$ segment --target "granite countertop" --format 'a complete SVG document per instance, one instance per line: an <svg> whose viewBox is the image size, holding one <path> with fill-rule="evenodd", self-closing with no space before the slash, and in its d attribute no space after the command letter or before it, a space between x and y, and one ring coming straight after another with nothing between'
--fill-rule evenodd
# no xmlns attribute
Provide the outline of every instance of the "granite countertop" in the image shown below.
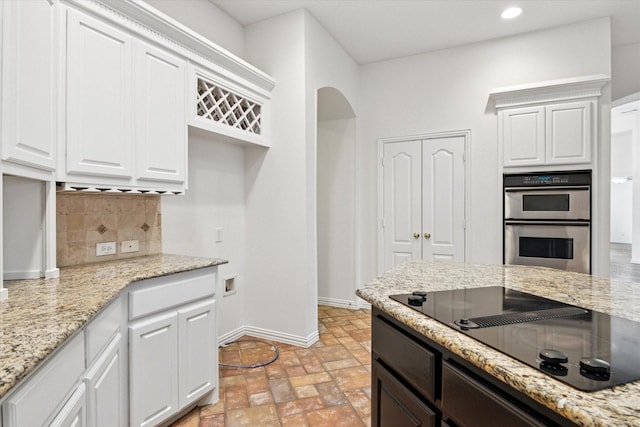
<svg viewBox="0 0 640 427"><path fill-rule="evenodd" d="M228 263L224 260L173 255L153 255L141 257L61 268L59 278L5 281L4 285L8 290L9 296L7 300L0 302L0 399L54 350L89 321L104 307L114 300L131 282Z"/></svg>
<svg viewBox="0 0 640 427"><path fill-rule="evenodd" d="M541 267L467 264L448 262L429 262L415 261L405 263L374 280L357 291L358 296L435 342L531 398L577 424L585 426L640 426L640 381L594 392L582 392L563 383L489 347L462 333L419 313L392 300L387 296L419 290L432 291L493 286L500 286L534 294L570 304L640 322L640 284L620 282L578 273L573 273Z"/></svg>

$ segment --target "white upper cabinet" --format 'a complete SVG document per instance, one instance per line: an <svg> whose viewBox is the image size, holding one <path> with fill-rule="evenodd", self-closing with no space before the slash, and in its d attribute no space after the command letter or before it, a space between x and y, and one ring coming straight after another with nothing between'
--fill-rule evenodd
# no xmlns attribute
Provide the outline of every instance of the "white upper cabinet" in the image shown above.
<svg viewBox="0 0 640 427"><path fill-rule="evenodd" d="M583 163L590 163L591 159L592 131L592 101L577 101L550 105L545 108L546 134L546 164Z"/></svg>
<svg viewBox="0 0 640 427"><path fill-rule="evenodd" d="M502 144L504 152L504 166L531 165L543 165L545 162L545 121L544 107L529 107L527 108L517 108L506 110L500 113L501 117Z"/></svg>
<svg viewBox="0 0 640 427"><path fill-rule="evenodd" d="M66 189L110 190L183 193L187 186L187 152L188 124L214 133L226 140L268 146L268 102L275 82L267 75L143 2L123 1L106 3L93 0L65 0L57 4L60 10L60 60L62 64L60 123L56 180Z"/></svg>
<svg viewBox="0 0 640 427"><path fill-rule="evenodd" d="M492 90L491 96L495 102L498 115L498 141L504 167L515 168L519 167L528 168L553 166L557 167L581 165L587 168L592 167L593 153L597 146L597 107L601 89L610 79L605 76L590 76L538 84Z"/></svg>
<svg viewBox="0 0 640 427"><path fill-rule="evenodd" d="M124 182L128 184L133 175L133 134L132 129L133 107L132 76L132 38L127 34L105 23L70 9L67 16L66 85L66 173L71 174L125 178Z"/></svg>
<svg viewBox="0 0 640 427"><path fill-rule="evenodd" d="M186 152L187 130L185 114L186 64L184 60L138 40L135 45L135 115L136 119L135 136L137 155L137 179L143 181L163 181L181 183L185 181L186 167Z"/></svg>
<svg viewBox="0 0 640 427"><path fill-rule="evenodd" d="M0 119L2 160L37 168L42 170L53 171L56 166L56 79L55 30L56 6L45 0L0 2L1 75L1 87L2 99Z"/></svg>

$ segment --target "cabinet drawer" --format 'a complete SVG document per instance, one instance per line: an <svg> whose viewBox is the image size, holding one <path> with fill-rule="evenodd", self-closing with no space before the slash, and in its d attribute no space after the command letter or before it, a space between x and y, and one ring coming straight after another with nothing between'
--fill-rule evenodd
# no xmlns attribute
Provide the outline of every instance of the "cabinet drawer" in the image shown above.
<svg viewBox="0 0 640 427"><path fill-rule="evenodd" d="M178 306L197 300L206 298L215 294L217 276L215 267L211 267L141 281L135 284L129 294L129 319L131 320Z"/></svg>
<svg viewBox="0 0 640 427"><path fill-rule="evenodd" d="M372 384L374 401L373 406L375 412L372 416L373 426L378 427L392 426L399 427L437 427L438 415L426 405L380 364L374 361L372 366L374 383Z"/></svg>
<svg viewBox="0 0 640 427"><path fill-rule="evenodd" d="M474 379L447 363L443 361L442 378L442 409L444 414L450 416L459 427L484 425L507 426L513 427L530 426L541 427L547 425L537 420L520 408L516 406Z"/></svg>
<svg viewBox="0 0 640 427"><path fill-rule="evenodd" d="M80 333L74 337L50 358L44 362L42 367L30 378L3 405L3 411L4 425L15 426L41 426L50 418L77 381L84 370L84 335Z"/></svg>
<svg viewBox="0 0 640 427"><path fill-rule="evenodd" d="M435 390L436 378L436 368L437 358L436 354L430 351L384 321L374 316L372 326L372 338L373 351L404 379L429 399L433 401L437 398Z"/></svg>
<svg viewBox="0 0 640 427"><path fill-rule="evenodd" d="M88 368L100 353L106 346L114 335L120 328L122 313L121 299L119 298L110 304L104 309L89 323L85 329L86 364Z"/></svg>

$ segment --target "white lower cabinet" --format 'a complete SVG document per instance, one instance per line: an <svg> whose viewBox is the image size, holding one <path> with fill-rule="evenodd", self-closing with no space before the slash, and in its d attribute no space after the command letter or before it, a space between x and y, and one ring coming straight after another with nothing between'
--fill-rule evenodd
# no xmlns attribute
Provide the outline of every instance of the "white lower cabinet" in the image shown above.
<svg viewBox="0 0 640 427"><path fill-rule="evenodd" d="M82 427L87 426L86 405L86 392L84 384L80 384L51 423L49 427Z"/></svg>
<svg viewBox="0 0 640 427"><path fill-rule="evenodd" d="M178 411L178 372L177 365L178 359L177 336L177 312L156 316L129 326L130 358L130 421L132 426L153 426Z"/></svg>
<svg viewBox="0 0 640 427"><path fill-rule="evenodd" d="M1 401L0 427L69 426L114 427L159 425L189 406L207 398L206 403L213 403L218 385L217 356L217 336L215 326L215 292L217 277L217 267L209 267L136 282L130 285L130 290L102 309L100 313L58 349Z"/></svg>
<svg viewBox="0 0 640 427"><path fill-rule="evenodd" d="M135 426L149 426L156 425L187 406L194 403L217 386L217 373L215 332L214 327L214 299L208 299L132 323L129 328L130 362L130 425Z"/></svg>
<svg viewBox="0 0 640 427"><path fill-rule="evenodd" d="M117 333L103 353L89 369L85 375L84 381L87 391L87 400L88 408L87 413L88 425L98 427L123 427L127 426L126 407L126 379L122 377L127 357L123 355L123 350L121 334Z"/></svg>
<svg viewBox="0 0 640 427"><path fill-rule="evenodd" d="M179 401L180 407L184 407L195 402L207 392L217 387L217 346L215 340L216 332L214 326L215 303L212 299L178 310L178 344L179 352L178 356L179 378Z"/></svg>
<svg viewBox="0 0 640 427"><path fill-rule="evenodd" d="M215 288L217 277L217 268L207 268L143 281L136 284L129 293L129 360L130 426L148 426L157 425L188 406L195 403L217 387L217 336L215 328Z"/></svg>
<svg viewBox="0 0 640 427"><path fill-rule="evenodd" d="M81 333L76 335L60 349L35 373L12 394L2 405L3 419L3 427L27 427L49 425L65 404L65 400L78 384L78 380L84 370L84 335Z"/></svg>

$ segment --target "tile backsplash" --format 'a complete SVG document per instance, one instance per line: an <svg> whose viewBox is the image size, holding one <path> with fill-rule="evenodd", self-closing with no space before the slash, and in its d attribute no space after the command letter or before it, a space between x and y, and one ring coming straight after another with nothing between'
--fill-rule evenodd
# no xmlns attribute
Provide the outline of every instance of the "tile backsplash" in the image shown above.
<svg viewBox="0 0 640 427"><path fill-rule="evenodd" d="M60 267L161 253L162 249L161 234L161 201L159 195L114 195L75 193L56 193L57 251L57 265ZM116 254L96 257L96 244L102 242L116 242ZM130 253L121 253L120 241L139 240L139 251Z"/></svg>

